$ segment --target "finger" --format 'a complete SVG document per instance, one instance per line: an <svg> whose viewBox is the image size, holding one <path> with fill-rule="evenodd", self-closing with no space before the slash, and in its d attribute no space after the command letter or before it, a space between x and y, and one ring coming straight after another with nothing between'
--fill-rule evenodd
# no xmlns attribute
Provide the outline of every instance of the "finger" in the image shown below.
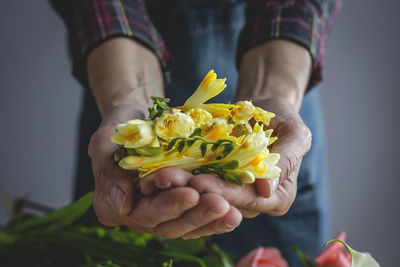
<svg viewBox="0 0 400 267"><path fill-rule="evenodd" d="M239 209L251 212L260 212L267 213L272 210L275 210L280 201L275 194L268 198L260 197L258 193L255 185L247 184L243 186L239 186L225 181L212 175L201 174L195 176L189 181L189 185L201 194L210 192L219 194L223 197L233 206ZM278 195L283 197L283 194ZM275 190L276 193L279 190Z"/></svg>
<svg viewBox="0 0 400 267"><path fill-rule="evenodd" d="M260 213L259 211L247 210L243 209L239 209L239 210L242 215L242 217L247 218L253 218L259 215Z"/></svg>
<svg viewBox="0 0 400 267"><path fill-rule="evenodd" d="M102 169L96 172L95 177L95 188L93 198L93 205L97 215L101 221L107 224L118 224L115 218L129 214L133 206L135 194L134 186L132 179L128 173L114 166L108 166L105 164Z"/></svg>
<svg viewBox="0 0 400 267"><path fill-rule="evenodd" d="M219 195L211 193L201 195L198 205L192 209L188 211L182 216L177 219L173 220L163 223L156 227L156 235L166 238L176 238L205 225L215 220L224 216L228 211L230 207L229 203L225 199Z"/></svg>
<svg viewBox="0 0 400 267"><path fill-rule="evenodd" d="M197 191L188 187L180 187L167 190L160 193L155 196L145 196L141 197L129 215L124 218L123 225L134 225L146 228L155 228L158 224L180 217L185 211L190 209L197 205L199 200L199 195Z"/></svg>
<svg viewBox="0 0 400 267"><path fill-rule="evenodd" d="M234 230L238 226L242 220L242 216L239 210L232 206L230 206L229 210L225 216L197 229L194 230L184 235L182 239L194 239L215 234L220 234L230 232Z"/></svg>
<svg viewBox="0 0 400 267"><path fill-rule="evenodd" d="M256 182L257 190L260 196L267 198L271 197L279 184L279 178L274 178L272 179L256 179Z"/></svg>
<svg viewBox="0 0 400 267"><path fill-rule="evenodd" d="M200 174L193 177L189 182L189 186L197 190L200 194L205 193L214 193L218 194L222 196L232 205L236 207L244 207L250 205L256 200L257 194L255 187L252 185L247 184L242 187L232 183L224 181L220 178L213 175L205 174Z"/></svg>
<svg viewBox="0 0 400 267"><path fill-rule="evenodd" d="M168 168L163 168L155 172L148 175L142 179L139 184L142 193L146 195L150 195L154 193L159 189L168 189L173 187L177 187L186 186L188 182L193 176L192 174L186 171L179 168L173 167L166 167Z"/></svg>
<svg viewBox="0 0 400 267"><path fill-rule="evenodd" d="M100 220L104 221L107 224L114 224L113 220L106 219L108 218L113 218L109 215L118 216L122 216L128 214L132 208L134 200L134 186L130 174L117 166L111 159L111 155L117 146L109 142L104 142L104 140L109 140L115 130L110 127L101 127L91 138L88 150L88 153L92 160L92 166L95 182L95 187L93 199L93 205Z"/></svg>
<svg viewBox="0 0 400 267"><path fill-rule="evenodd" d="M277 133L279 139L272 145L271 152L280 154L280 159L277 165L282 171L280 177L280 182L287 178L296 168L299 162L303 157L309 150L311 146L311 133L308 127L304 125L304 123L297 121L286 121L288 122L281 123Z"/></svg>
<svg viewBox="0 0 400 267"><path fill-rule="evenodd" d="M273 216L281 216L287 213L294 201L296 196L297 190L297 181L299 169L300 169L301 161L300 161L291 175L280 184L271 197L265 200L270 200L270 204L268 208L265 212Z"/></svg>

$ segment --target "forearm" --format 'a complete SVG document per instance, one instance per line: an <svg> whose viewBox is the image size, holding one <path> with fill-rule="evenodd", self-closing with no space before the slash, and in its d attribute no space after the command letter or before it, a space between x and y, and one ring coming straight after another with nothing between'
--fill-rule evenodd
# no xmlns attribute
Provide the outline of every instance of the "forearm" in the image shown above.
<svg viewBox="0 0 400 267"><path fill-rule="evenodd" d="M302 99L308 84L311 70L312 60L311 56L308 50L301 46L293 42L284 40L269 41L250 50L243 56L240 67L237 93L236 100L263 99L276 97L285 99L292 103L298 111L301 105Z"/></svg>
<svg viewBox="0 0 400 267"><path fill-rule="evenodd" d="M88 77L91 91L95 99L101 115L103 116L114 107L124 105L131 105L133 109L146 115L147 109L151 104L150 99L152 95L159 96L163 96L163 80L161 71L159 61L153 52L131 39L127 38L114 38L103 43L92 51L88 57L87 66Z"/></svg>

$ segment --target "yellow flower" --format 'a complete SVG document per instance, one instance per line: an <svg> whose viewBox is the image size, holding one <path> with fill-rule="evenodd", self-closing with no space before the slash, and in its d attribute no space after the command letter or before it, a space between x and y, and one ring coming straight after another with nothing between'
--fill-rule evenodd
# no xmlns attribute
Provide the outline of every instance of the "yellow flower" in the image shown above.
<svg viewBox="0 0 400 267"><path fill-rule="evenodd" d="M214 118L207 126L203 127L202 131L205 139L208 140L214 141L220 139L224 139L228 138L231 132L232 132L233 126L232 124L227 124L226 120L218 118Z"/></svg>
<svg viewBox="0 0 400 267"><path fill-rule="evenodd" d="M199 106L201 108L211 113L214 118L216 117L227 118L231 109L235 107L235 105L231 104L212 103L208 103L210 104L203 104Z"/></svg>
<svg viewBox="0 0 400 267"><path fill-rule="evenodd" d="M254 114L254 118L257 122L261 122L266 125L268 126L271 119L275 117L275 114L271 112L266 111L256 106Z"/></svg>
<svg viewBox="0 0 400 267"><path fill-rule="evenodd" d="M194 108L196 109L191 109L185 112L185 114L187 114L194 120L195 124L195 128L200 128L207 124L208 123L213 119L213 116L207 111L203 109L199 108Z"/></svg>
<svg viewBox="0 0 400 267"><path fill-rule="evenodd" d="M193 132L195 128L195 124L192 118L188 115L182 112L178 109L169 109L171 110L164 111L160 117L156 120L155 125L155 131L157 136L169 142L173 139L177 137L182 137L186 138L190 136Z"/></svg>
<svg viewBox="0 0 400 267"><path fill-rule="evenodd" d="M255 110L256 110L252 103L249 101L239 101L235 106L230 112L230 115L234 122L248 122L254 115Z"/></svg>
<svg viewBox="0 0 400 267"><path fill-rule="evenodd" d="M116 133L111 137L111 141L120 145L122 145L127 148L134 148L151 144L156 140L156 137L153 130L153 121L146 121L140 120L134 119L136 120L132 120L125 122L127 123L118 124L116 128Z"/></svg>
<svg viewBox="0 0 400 267"><path fill-rule="evenodd" d="M226 85L225 83L226 79L217 79L217 76L214 70L210 70L205 77L196 90L186 101L183 106L184 111L195 108L204 103L218 94L225 89Z"/></svg>

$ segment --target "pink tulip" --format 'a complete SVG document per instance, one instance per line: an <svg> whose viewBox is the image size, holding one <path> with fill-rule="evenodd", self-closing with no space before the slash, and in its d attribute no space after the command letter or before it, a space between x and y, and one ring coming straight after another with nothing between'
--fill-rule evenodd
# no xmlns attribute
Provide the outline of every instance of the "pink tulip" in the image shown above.
<svg viewBox="0 0 400 267"><path fill-rule="evenodd" d="M277 248L271 247L260 247L255 249L245 256L239 260L235 267L287 267L289 266L286 260L282 257L280 252Z"/></svg>
<svg viewBox="0 0 400 267"><path fill-rule="evenodd" d="M315 259L315 261L317 265L317 267L350 267L351 263L351 258L349 253L348 252L344 252L344 246L342 243L338 242L332 242L321 252L319 253ZM339 240L345 241L346 236L346 232L342 232L335 238Z"/></svg>

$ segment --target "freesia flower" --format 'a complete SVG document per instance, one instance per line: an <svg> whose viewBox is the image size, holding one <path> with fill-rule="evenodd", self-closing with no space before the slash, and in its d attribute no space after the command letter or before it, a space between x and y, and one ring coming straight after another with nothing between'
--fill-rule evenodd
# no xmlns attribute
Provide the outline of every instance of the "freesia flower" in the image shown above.
<svg viewBox="0 0 400 267"><path fill-rule="evenodd" d="M217 95L225 89L226 85L225 83L226 79L217 79L217 76L214 70L210 70L207 74L194 93L186 101L183 106L184 111L195 108L209 100Z"/></svg>
<svg viewBox="0 0 400 267"><path fill-rule="evenodd" d="M162 115L156 120L155 125L155 131L157 136L167 141L171 141L173 139L177 137L189 137L193 132L195 128L195 123L193 119L188 115L182 112L178 109L171 109L162 113Z"/></svg>
<svg viewBox="0 0 400 267"><path fill-rule="evenodd" d="M233 128L233 125L229 124L227 124L226 120L218 118L214 118L216 119L211 120L209 124L202 129L204 133L203 135L205 135L205 139L210 140L215 140L224 138L228 138Z"/></svg>
<svg viewBox="0 0 400 267"><path fill-rule="evenodd" d="M251 252L241 259L239 261L234 267L287 267L289 266L286 260L282 257L280 252L277 248L273 247L259 247Z"/></svg>
<svg viewBox="0 0 400 267"><path fill-rule="evenodd" d="M207 111L203 109L199 108L194 108L196 109L191 109L185 112L185 114L189 115L194 121L195 123L195 128L200 128L209 123L213 118L213 116Z"/></svg>
<svg viewBox="0 0 400 267"><path fill-rule="evenodd" d="M116 132L111 138L112 142L122 145L127 148L134 148L151 144L151 143L156 141L156 136L153 130L153 121L146 121L140 120L134 119L136 120L131 120L124 123L118 124L116 128Z"/></svg>
<svg viewBox="0 0 400 267"><path fill-rule="evenodd" d="M229 114L231 109L235 107L235 105L231 104L213 103L209 103L207 104L203 104L198 107L202 109L203 109L210 113L214 118L227 118Z"/></svg>
<svg viewBox="0 0 400 267"><path fill-rule="evenodd" d="M257 122L261 122L266 125L268 126L270 122L271 119L275 117L275 114L271 112L266 111L258 107L255 107L254 117L253 117Z"/></svg>
<svg viewBox="0 0 400 267"><path fill-rule="evenodd" d="M239 101L235 106L230 112L230 115L234 122L247 122L254 116L255 108L251 102L249 101Z"/></svg>

